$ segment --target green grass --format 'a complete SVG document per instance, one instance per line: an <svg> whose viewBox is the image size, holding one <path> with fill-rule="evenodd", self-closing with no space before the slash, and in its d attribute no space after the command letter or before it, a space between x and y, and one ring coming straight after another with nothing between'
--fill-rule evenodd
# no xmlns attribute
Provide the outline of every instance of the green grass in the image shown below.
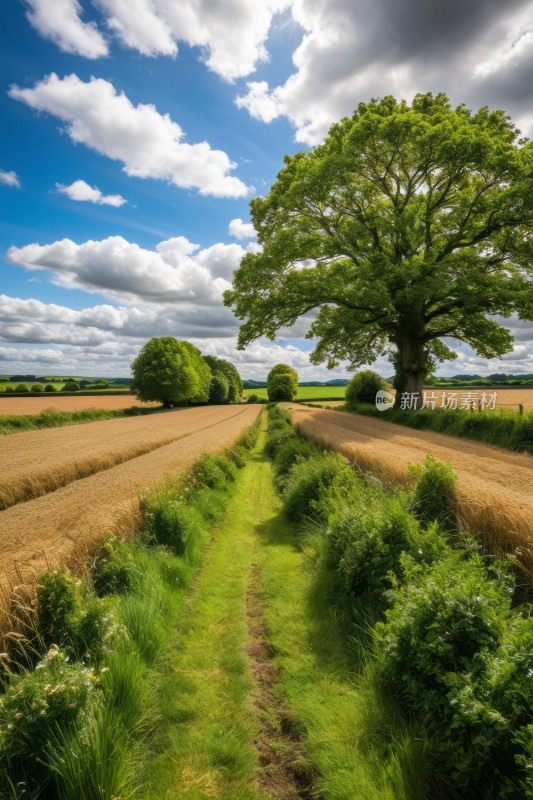
<svg viewBox="0 0 533 800"><path fill-rule="evenodd" d="M131 416L144 415L160 411L156 408L145 408L132 406L131 408L119 410L89 409L71 412L63 412L52 409L44 411L37 415L0 415L0 436L19 432L46 428L57 427Z"/></svg>
<svg viewBox="0 0 533 800"><path fill-rule="evenodd" d="M295 400L309 400L313 399L318 400L322 399L326 400L333 399L343 399L345 394L346 386L299 386ZM266 388L259 388L257 389L245 389L244 394L248 397L254 393L260 398L267 399L267 392Z"/></svg>

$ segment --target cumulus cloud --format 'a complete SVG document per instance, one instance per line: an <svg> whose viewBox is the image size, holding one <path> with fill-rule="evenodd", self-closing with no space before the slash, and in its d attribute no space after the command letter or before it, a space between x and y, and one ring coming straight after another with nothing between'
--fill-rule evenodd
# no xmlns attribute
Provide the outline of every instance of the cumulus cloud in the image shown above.
<svg viewBox="0 0 533 800"><path fill-rule="evenodd" d="M230 221L228 228L229 235L240 240L243 240L256 238L256 232L253 223L245 223L241 218L237 218Z"/></svg>
<svg viewBox="0 0 533 800"><path fill-rule="evenodd" d="M124 302L142 301L152 303L168 303L193 302L197 304L213 306L222 305L222 292L230 287L232 274L246 251L240 245L219 243L204 249L181 236L160 242L154 250L148 250L119 236L112 236L100 241L90 240L81 244L65 239L47 245L31 244L21 247L10 247L7 256L9 261L30 270L51 272L55 284L70 289L78 289L100 294L113 301Z"/></svg>
<svg viewBox="0 0 533 800"><path fill-rule="evenodd" d="M27 15L28 20L41 36L54 42L62 51L75 54L94 59L107 55L108 47L105 39L94 22L83 22L80 17L82 10L80 4L77 0L25 0L28 6Z"/></svg>
<svg viewBox="0 0 533 800"><path fill-rule="evenodd" d="M86 83L73 73L61 79L54 72L30 88L23 89L15 85L10 88L9 95L36 110L46 112L66 122L66 130L74 143L81 143L114 160L122 162L128 175L169 181L182 188L197 188L201 194L222 197L244 197L249 190L240 179L228 174L236 166L224 151L212 149L207 141L194 144L185 143L183 129L167 114L161 115L153 104L133 104L123 92L118 93L112 83L103 79L92 78Z"/></svg>
<svg viewBox="0 0 533 800"><path fill-rule="evenodd" d="M509 0L504 5L497 0L473 0L466 4L460 0L406 0L400 4L395 0L331 0L326 4L308 0L293 0L291 7L293 20L302 28L302 40L293 54L294 72L281 84L271 87L264 81L251 81L235 102L264 123L284 115L294 125L297 141L313 146L322 140L332 123L353 112L359 101L390 94L409 99L417 92L446 90L454 102L467 102L470 106L490 105L508 110L525 131L533 132L533 119L527 110L531 100L533 80L533 9L528 0Z"/></svg>
<svg viewBox="0 0 533 800"><path fill-rule="evenodd" d="M56 190L60 193L64 194L74 201L86 201L101 205L109 205L115 207L119 207L123 205L127 202L120 194L109 195L105 195L96 187L91 186L82 179L74 181L71 185L56 184Z"/></svg>
<svg viewBox="0 0 533 800"><path fill-rule="evenodd" d="M13 171L7 171L0 168L0 184L3 184L12 187L20 188L21 184L18 175Z"/></svg>

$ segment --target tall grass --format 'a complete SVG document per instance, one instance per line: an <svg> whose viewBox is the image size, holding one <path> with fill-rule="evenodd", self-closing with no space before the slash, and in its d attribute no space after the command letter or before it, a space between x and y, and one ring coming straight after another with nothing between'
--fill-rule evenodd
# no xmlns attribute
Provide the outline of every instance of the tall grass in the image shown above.
<svg viewBox="0 0 533 800"><path fill-rule="evenodd" d="M5 435L23 431L27 431L55 427L59 427L116 418L150 414L159 409L143 408L133 406L133 407L119 410L91 409L70 412L66 411L58 411L52 408L35 415L0 415L0 435Z"/></svg>
<svg viewBox="0 0 533 800"><path fill-rule="evenodd" d="M414 410L390 409L385 413L379 411L371 404L358 404L353 406L351 412L379 418L416 429L433 431L495 445L514 451L533 453L533 411L520 414L510 410L500 409L472 412L462 409L426 409Z"/></svg>

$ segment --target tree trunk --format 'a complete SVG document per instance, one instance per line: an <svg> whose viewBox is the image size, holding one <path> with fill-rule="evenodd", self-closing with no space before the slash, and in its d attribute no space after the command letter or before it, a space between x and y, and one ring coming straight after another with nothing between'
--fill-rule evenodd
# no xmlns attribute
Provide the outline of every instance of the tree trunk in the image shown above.
<svg viewBox="0 0 533 800"><path fill-rule="evenodd" d="M401 404L402 395L406 393L417 396L417 404L413 403L412 408L420 407L423 400L423 387L428 369L428 354L424 340L425 328L423 319L418 315L413 314L405 317L402 321L399 332L394 341L398 350L394 360L396 369L395 378L396 397L394 407L399 408Z"/></svg>

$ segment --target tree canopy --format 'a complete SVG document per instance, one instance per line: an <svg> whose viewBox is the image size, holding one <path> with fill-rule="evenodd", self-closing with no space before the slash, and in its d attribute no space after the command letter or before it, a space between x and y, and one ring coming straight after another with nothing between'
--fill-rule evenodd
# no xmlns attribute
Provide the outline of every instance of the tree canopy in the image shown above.
<svg viewBox="0 0 533 800"><path fill-rule="evenodd" d="M165 406L208 402L211 380L211 370L202 357L200 351L187 341L179 341L172 337L153 338L142 347L132 365L133 379L130 387L142 401L161 401Z"/></svg>
<svg viewBox="0 0 533 800"><path fill-rule="evenodd" d="M269 401L292 401L297 392L298 386L298 375L295 369L286 364L278 364L271 369L267 377L267 392Z"/></svg>
<svg viewBox="0 0 533 800"><path fill-rule="evenodd" d="M519 133L503 112L483 108L474 113L462 105L453 109L445 95L417 95L410 106L391 97L360 104L353 115L332 126L325 143L311 151L285 157L285 164L268 195L251 201L251 214L262 250L246 254L234 276L233 289L225 293L225 302L243 322L239 336L240 349L261 336L273 339L280 328L293 325L300 316L314 312L307 336L318 341L310 360L332 367L347 359L352 370L373 362L381 355L389 355L396 368L397 403L403 391L420 391L426 374L439 362L456 357L449 338L465 343L483 358L498 357L512 349L513 337L498 319L515 313L522 319L533 319L533 143L519 139Z"/></svg>
<svg viewBox="0 0 533 800"><path fill-rule="evenodd" d="M227 384L227 391L225 399L213 400L209 402L226 403L234 403L239 402L243 391L243 387L242 380L235 366L230 362L224 359L209 355L204 355L203 359L209 367L213 376L212 381L215 377L224 379ZM221 398L221 390L218 384L215 393L216 397ZM211 392L213 394L213 387Z"/></svg>

